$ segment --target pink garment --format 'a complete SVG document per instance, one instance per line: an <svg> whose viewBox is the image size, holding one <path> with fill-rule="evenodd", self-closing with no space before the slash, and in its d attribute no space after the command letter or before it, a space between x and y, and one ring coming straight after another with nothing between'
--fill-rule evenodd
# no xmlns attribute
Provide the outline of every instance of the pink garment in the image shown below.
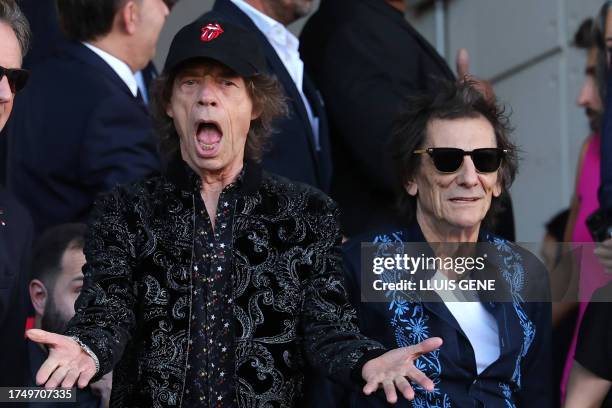
<svg viewBox="0 0 612 408"><path fill-rule="evenodd" d="M587 243L594 242L586 226L586 218L599 207L597 192L600 182L600 143L601 139L599 134L594 134L589 139L579 177L577 188L577 197L579 201L579 208L572 237L572 243ZM596 257L592 252L594 245L587 245L582 252L579 285L579 299L586 300L591 298L594 291L612 280L612 276L606 274ZM561 385L561 401L564 401L567 383L573 363L579 327L587 305L586 301L579 302L579 307L576 325L564 369Z"/></svg>

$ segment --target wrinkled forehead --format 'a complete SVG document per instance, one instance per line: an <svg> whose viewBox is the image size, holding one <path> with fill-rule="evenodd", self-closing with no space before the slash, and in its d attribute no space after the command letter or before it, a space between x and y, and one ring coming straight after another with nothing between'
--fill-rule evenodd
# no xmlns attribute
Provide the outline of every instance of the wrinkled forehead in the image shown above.
<svg viewBox="0 0 612 408"><path fill-rule="evenodd" d="M424 147L454 147L469 150L486 147L497 147L495 132L492 125L484 116L478 114L474 116L445 119L435 118L429 121L426 130Z"/></svg>
<svg viewBox="0 0 612 408"><path fill-rule="evenodd" d="M175 71L175 78L179 78L187 76L202 76L209 75L235 78L241 76L227 66L215 60L207 58L196 58L188 61L180 65Z"/></svg>

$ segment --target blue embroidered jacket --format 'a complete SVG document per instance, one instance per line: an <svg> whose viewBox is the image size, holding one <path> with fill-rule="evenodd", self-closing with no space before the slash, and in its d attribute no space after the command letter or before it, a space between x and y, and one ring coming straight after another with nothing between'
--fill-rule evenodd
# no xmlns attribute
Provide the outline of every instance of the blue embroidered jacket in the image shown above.
<svg viewBox="0 0 612 408"><path fill-rule="evenodd" d="M443 302L428 302L408 300L404 291L389 292L387 303L361 303L361 242L375 242L383 252L386 246L393 247L402 242L426 242L417 224L410 228L380 235L363 235L344 244L344 256L347 284L352 302L358 311L360 330L367 336L380 342L389 349L416 344L430 337L441 337L444 341L442 347L417 359L415 365L435 382L435 390L430 393L415 385L416 398L410 403L400 396L399 407L437 408L460 407L551 407L552 394L550 362L551 338L551 311L549 303L524 302L526 286L548 293L546 271L537 260L534 255L509 242L482 231L478 241L488 242L495 246L497 254L487 260L494 263L500 278L509 292L508 302L496 302L482 301L484 307L498 321L500 357L478 376L473 348L460 326ZM381 391L375 396L367 397L359 390L346 394L328 383L322 386L321 392L328 394L327 406L346 407L379 407L388 406Z"/></svg>

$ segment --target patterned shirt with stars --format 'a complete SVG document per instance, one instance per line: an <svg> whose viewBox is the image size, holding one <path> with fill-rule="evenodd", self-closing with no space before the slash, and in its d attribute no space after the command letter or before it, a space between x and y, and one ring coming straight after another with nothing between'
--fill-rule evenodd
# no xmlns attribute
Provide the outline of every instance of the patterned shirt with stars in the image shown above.
<svg viewBox="0 0 612 408"><path fill-rule="evenodd" d="M234 354L233 310L232 241L232 228L235 207L241 175L237 181L225 187L219 198L214 229L198 190L195 195L195 230L192 291L193 303L186 383L183 405L216 408L236 407L236 390L234 382L235 361Z"/></svg>

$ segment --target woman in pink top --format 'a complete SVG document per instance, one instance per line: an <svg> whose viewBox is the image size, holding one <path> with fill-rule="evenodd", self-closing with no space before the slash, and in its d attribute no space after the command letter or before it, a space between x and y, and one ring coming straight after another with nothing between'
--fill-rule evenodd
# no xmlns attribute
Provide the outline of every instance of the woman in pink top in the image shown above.
<svg viewBox="0 0 612 408"><path fill-rule="evenodd" d="M594 241L586 225L586 218L596 210L599 206L597 195L600 179L600 134L594 134L588 138L585 143L579 164L579 169L574 200L568 226L569 237L573 243L589 243ZM600 262L592 252L593 246L588 244L581 253L580 264L579 293L578 314L574 333L568 353L563 374L561 385L562 399L565 394L567 382L573 362L579 326L588 302L595 290L603 286L612 279L611 275L606 275Z"/></svg>
<svg viewBox="0 0 612 408"><path fill-rule="evenodd" d="M592 243L593 239L586 226L586 218L596 210L599 206L597 195L600 182L600 139L599 130L603 106L595 70L598 62L598 50L595 40L598 34L593 31L593 20L587 19L581 26L575 36L574 43L580 48L587 49L587 57L584 81L577 99L577 104L585 109L593 134L587 138L582 149L577 170L575 191L565 237L566 241L577 243ZM605 274L602 266L593 253L594 245L586 245L581 253L580 264L580 274L578 286L578 314L574 333L567 357L561 382L561 400L563 401L570 372L574 359L574 354L579 326L588 302L595 290L610 281L612 277ZM565 313L562 309L568 309L567 304L556 304L553 320L558 322Z"/></svg>

